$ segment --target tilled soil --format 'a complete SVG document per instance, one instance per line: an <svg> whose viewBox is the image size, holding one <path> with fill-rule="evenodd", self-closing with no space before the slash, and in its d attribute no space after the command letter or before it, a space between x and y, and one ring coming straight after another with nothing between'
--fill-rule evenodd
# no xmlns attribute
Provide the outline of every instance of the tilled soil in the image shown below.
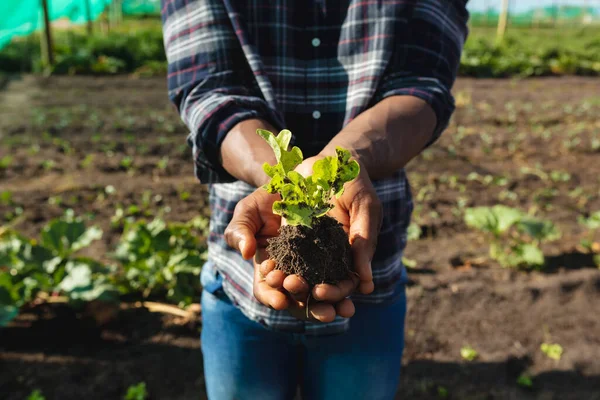
<svg viewBox="0 0 600 400"><path fill-rule="evenodd" d="M589 233L576 219L600 209L600 80L593 77L525 80L459 80L454 90L458 109L444 137L407 167L415 200L414 222L422 228L419 239L410 242L405 256L417 263L410 271L409 301L403 375L398 399L600 399L600 273L589 253L578 244L584 237L599 242L599 233ZM114 218L117 207L135 217L162 215L169 220L186 221L198 215L208 215L206 191L194 178L190 152L185 142L187 133L167 99L164 79L61 77L46 79L26 77L8 82L0 92L0 158L6 165L0 169L0 192L11 191L10 199L0 201L0 218L23 233L36 237L45 223L70 208L102 228L106 235L87 252L94 257L108 257L123 228ZM34 389L40 389L48 399L120 399L129 385L145 380L151 399L196 399L204 396L198 322L184 324L176 318L134 310L123 311L117 320L102 329L60 307L43 308L24 313L15 323L0 332L0 399L24 399ZM562 231L562 239L543 246L548 262L541 272L505 270L487 258L488 241L463 223L463 208L500 203L515 207L555 222ZM559 343L565 351L559 361L549 359L539 348L542 343ZM460 349L469 345L478 352L473 362L461 358ZM533 387L527 390L516 383L519 375L531 376Z"/></svg>

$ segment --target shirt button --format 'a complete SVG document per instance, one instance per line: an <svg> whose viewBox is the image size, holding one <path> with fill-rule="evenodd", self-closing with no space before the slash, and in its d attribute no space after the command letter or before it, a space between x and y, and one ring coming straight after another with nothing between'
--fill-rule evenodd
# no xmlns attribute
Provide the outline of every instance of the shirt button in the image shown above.
<svg viewBox="0 0 600 400"><path fill-rule="evenodd" d="M312 46L315 47L319 47L321 43L320 39L318 38L313 38L312 41Z"/></svg>
<svg viewBox="0 0 600 400"><path fill-rule="evenodd" d="M318 119L322 116L321 115L320 111L316 110L314 111L313 111L312 115L313 119L317 120Z"/></svg>

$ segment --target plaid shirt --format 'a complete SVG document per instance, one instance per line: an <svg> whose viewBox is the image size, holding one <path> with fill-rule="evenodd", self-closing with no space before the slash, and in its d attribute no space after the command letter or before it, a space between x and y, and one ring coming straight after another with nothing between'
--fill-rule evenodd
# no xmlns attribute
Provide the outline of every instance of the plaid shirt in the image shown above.
<svg viewBox="0 0 600 400"><path fill-rule="evenodd" d="M237 202L256 189L230 176L218 162L219 147L228 131L243 119L264 119L278 129L289 128L294 134L294 144L301 148L306 157L315 155L352 119L386 97L397 95L415 96L429 103L438 117L432 143L448 124L455 105L450 91L456 76L462 49L467 33L466 0L306 0L300 1L162 0L162 13L165 47L169 64L168 77L169 95L191 132L187 141L193 149L196 175L202 183L209 184L211 209L209 259L203 270L203 286L212 290L219 285L247 317L273 329L316 335L344 332L351 321L339 318L328 324L299 321L285 313L269 309L258 302L252 294L253 266L227 245L223 236ZM405 171L400 169L391 177L373 183L383 206L383 223L378 240L378 247L372 263L375 291L369 295L353 295L355 302L385 303L393 299L399 285L407 279L401 255L406 245L406 232L413 206Z"/></svg>

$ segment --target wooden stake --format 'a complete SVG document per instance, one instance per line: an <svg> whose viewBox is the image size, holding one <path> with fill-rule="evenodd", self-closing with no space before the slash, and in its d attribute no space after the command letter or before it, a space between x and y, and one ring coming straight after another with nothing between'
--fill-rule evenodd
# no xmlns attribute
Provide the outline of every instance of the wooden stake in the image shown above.
<svg viewBox="0 0 600 400"><path fill-rule="evenodd" d="M91 13L91 7L90 0L84 0L85 4L85 8L87 23L87 32L90 37L93 33L93 23Z"/></svg>
<svg viewBox="0 0 600 400"><path fill-rule="evenodd" d="M497 31L497 42L501 42L505 34L507 25L508 18L509 4L509 0L502 0L502 7L499 19Z"/></svg>
<svg viewBox="0 0 600 400"><path fill-rule="evenodd" d="M49 12L48 1L50 0L41 0L42 8L43 12L44 26L44 37L42 49L42 55L44 58L44 63L49 66L54 65L54 57L52 36Z"/></svg>

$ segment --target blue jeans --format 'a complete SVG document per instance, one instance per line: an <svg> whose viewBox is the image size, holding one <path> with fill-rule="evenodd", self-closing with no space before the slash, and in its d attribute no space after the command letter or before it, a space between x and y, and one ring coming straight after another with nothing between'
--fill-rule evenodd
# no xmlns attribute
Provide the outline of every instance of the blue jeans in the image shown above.
<svg viewBox="0 0 600 400"><path fill-rule="evenodd" d="M406 311L405 287L401 285L398 290L400 295L393 304L383 305L356 304L356 312L352 319L349 331L343 334L326 336L308 336L271 330L249 319L231 303L221 289L213 294L205 290L202 295L203 328L201 336L206 387L209 400L278 400L293 399L299 385L304 400L393 399L399 382L401 361L404 344L404 323Z"/></svg>

